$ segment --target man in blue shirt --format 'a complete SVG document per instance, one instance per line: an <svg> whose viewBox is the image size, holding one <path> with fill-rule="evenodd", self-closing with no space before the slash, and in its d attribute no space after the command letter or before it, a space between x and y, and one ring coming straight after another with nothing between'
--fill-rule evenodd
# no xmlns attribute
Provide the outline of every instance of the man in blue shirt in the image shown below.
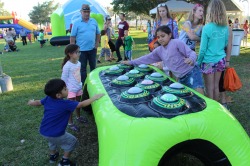
<svg viewBox="0 0 250 166"><path fill-rule="evenodd" d="M98 27L98 25L95 19L91 18L90 17L90 9L89 5L83 3L81 11L82 19L78 20L79 21L74 22L71 33L70 39L70 43L73 44L77 44L80 48L81 54L79 60L81 63L81 80L84 86L84 83L87 76L87 62L89 61L90 68L90 72L96 68L96 60L97 48L100 41L100 31Z"/></svg>

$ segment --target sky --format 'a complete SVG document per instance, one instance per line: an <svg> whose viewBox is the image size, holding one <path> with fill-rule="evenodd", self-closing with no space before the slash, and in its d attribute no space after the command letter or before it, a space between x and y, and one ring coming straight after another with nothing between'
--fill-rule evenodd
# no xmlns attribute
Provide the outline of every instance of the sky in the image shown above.
<svg viewBox="0 0 250 166"><path fill-rule="evenodd" d="M23 19L29 21L29 18L28 13L32 10L34 6L37 6L38 2L41 4L46 1L49 1L47 0L31 0L27 2L24 2L27 0L0 0L2 2L4 2L4 9L5 9L11 13L13 11L17 12L18 16ZM105 7L110 6L110 2L111 4L112 0L95 0L98 2L103 6ZM69 0L55 0L55 2L63 5L64 4Z"/></svg>
<svg viewBox="0 0 250 166"><path fill-rule="evenodd" d="M42 3L49 0L29 0L28 3L24 1L27 1L25 0L0 0L2 2L4 2L4 8L10 12L14 11L17 12L17 13L19 17L28 21L29 21L29 18L28 13L32 10L35 5L36 7L39 1L40 5ZM111 4L112 0L95 0L97 1L103 6L105 7L110 6L110 2ZM250 6L250 1L249 4L247 2L243 2L245 3L241 4L246 11L245 15L246 14L249 14ZM63 5L64 4L69 0L55 0L55 2L56 2ZM234 1L239 3L240 0L236 0Z"/></svg>

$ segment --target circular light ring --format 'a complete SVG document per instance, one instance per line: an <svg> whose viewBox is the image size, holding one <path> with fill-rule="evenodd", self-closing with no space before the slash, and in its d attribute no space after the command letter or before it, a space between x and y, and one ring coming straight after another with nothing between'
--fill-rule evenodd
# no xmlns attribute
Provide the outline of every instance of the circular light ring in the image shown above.
<svg viewBox="0 0 250 166"><path fill-rule="evenodd" d="M150 92L151 93L153 93L157 91L161 90L161 85L157 83L153 82L153 84L146 85L141 83L136 84L136 85L134 86L139 87Z"/></svg>
<svg viewBox="0 0 250 166"><path fill-rule="evenodd" d="M108 69L104 71L105 75L119 75L124 74L125 70L120 68L117 70L112 70Z"/></svg>
<svg viewBox="0 0 250 166"><path fill-rule="evenodd" d="M181 83L177 82L170 84L169 87L175 89L184 89L184 87Z"/></svg>
<svg viewBox="0 0 250 166"><path fill-rule="evenodd" d="M156 96L158 97L154 97L152 103L161 108L168 109L177 109L182 107L186 104L185 100L178 97L177 96L175 101L171 101L167 102L166 101L161 99L161 96ZM171 98L170 100L172 100Z"/></svg>
<svg viewBox="0 0 250 166"><path fill-rule="evenodd" d="M178 100L177 96L176 96L172 94L167 93L167 94L162 95L160 98L162 101L167 102L176 102Z"/></svg>
<svg viewBox="0 0 250 166"><path fill-rule="evenodd" d="M120 81L124 81L129 80L129 77L125 75L122 75L116 78L118 79L116 80Z"/></svg>
<svg viewBox="0 0 250 166"><path fill-rule="evenodd" d="M132 73L129 72L125 73L125 75L131 78L140 78L144 76L144 73L141 72L137 73Z"/></svg>
<svg viewBox="0 0 250 166"><path fill-rule="evenodd" d="M143 92L143 89L138 87L133 87L129 89L126 91L130 94L134 94L132 95L136 94L139 94Z"/></svg>
<svg viewBox="0 0 250 166"><path fill-rule="evenodd" d="M131 70L127 73L133 74L137 74L141 72L140 71L135 69Z"/></svg>
<svg viewBox="0 0 250 166"><path fill-rule="evenodd" d="M184 96L188 96L192 94L192 92L190 90L183 86L184 87L180 89L172 88L168 86L163 86L162 91L166 93L174 94L181 97Z"/></svg>
<svg viewBox="0 0 250 166"><path fill-rule="evenodd" d="M144 90L143 89L141 93L132 94L127 91L122 92L120 97L119 101L122 102L133 104L141 103L146 102L147 102L152 99L152 96L149 91Z"/></svg>
<svg viewBox="0 0 250 166"><path fill-rule="evenodd" d="M151 85L155 83L151 80L147 79L144 80L140 83L143 85Z"/></svg>
<svg viewBox="0 0 250 166"><path fill-rule="evenodd" d="M158 78L163 77L163 75L157 72L152 73L150 76L153 77L157 77Z"/></svg>
<svg viewBox="0 0 250 166"><path fill-rule="evenodd" d="M145 64L141 64L137 67L142 68L149 68L149 66Z"/></svg>
<svg viewBox="0 0 250 166"><path fill-rule="evenodd" d="M155 81L165 81L169 79L165 76L159 77L154 77L150 75L146 75L145 78L145 79L149 79Z"/></svg>
<svg viewBox="0 0 250 166"><path fill-rule="evenodd" d="M119 67L117 66L113 66L109 68L109 70L114 71L119 70Z"/></svg>
<svg viewBox="0 0 250 166"><path fill-rule="evenodd" d="M146 65L147 67L142 66L144 67L142 67L138 66L140 67L135 67L135 69L140 71L141 72L152 72L154 70Z"/></svg>
<svg viewBox="0 0 250 166"><path fill-rule="evenodd" d="M121 64L116 65L120 68L125 69L132 69L133 67L133 66L122 64Z"/></svg>
<svg viewBox="0 0 250 166"><path fill-rule="evenodd" d="M134 78L130 78L127 80L118 80L118 78L117 78L113 80L112 79L111 86L119 87L126 86L124 87L133 86L137 83L136 82Z"/></svg>
<svg viewBox="0 0 250 166"><path fill-rule="evenodd" d="M148 96L150 93L148 91L144 90L143 89L141 93L132 94L127 91L122 92L121 97L129 99L132 99L144 97Z"/></svg>

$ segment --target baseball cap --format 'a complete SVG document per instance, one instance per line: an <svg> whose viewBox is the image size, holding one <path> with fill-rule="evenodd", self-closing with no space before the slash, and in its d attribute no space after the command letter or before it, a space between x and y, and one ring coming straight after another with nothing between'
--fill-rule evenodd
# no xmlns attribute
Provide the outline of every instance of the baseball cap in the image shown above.
<svg viewBox="0 0 250 166"><path fill-rule="evenodd" d="M82 7L82 9L80 10L85 11L90 11L90 8L88 4L83 4Z"/></svg>
<svg viewBox="0 0 250 166"><path fill-rule="evenodd" d="M111 17L110 16L106 16L106 20L111 20Z"/></svg>

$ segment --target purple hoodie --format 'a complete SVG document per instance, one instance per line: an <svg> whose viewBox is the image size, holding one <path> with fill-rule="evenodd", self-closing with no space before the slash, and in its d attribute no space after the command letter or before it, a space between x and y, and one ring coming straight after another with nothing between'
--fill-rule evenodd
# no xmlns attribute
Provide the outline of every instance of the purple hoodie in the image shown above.
<svg viewBox="0 0 250 166"><path fill-rule="evenodd" d="M150 53L146 55L131 61L130 60L130 64L136 66L136 65L145 64L151 64L156 62L163 61L163 66L166 66L177 78L181 78L191 71L194 67L184 63L184 58L190 58L193 62L193 64L195 64L197 57L196 53L188 47L185 43L178 39L171 39L168 44L167 46L160 46L158 47Z"/></svg>

